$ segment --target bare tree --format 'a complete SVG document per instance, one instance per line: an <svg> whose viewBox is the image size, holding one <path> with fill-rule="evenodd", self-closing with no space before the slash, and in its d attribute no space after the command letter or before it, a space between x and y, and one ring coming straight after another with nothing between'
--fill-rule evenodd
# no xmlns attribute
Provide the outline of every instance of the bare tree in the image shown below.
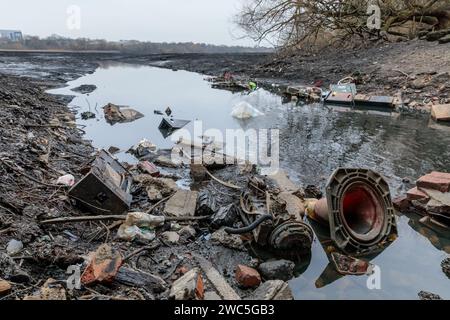
<svg viewBox="0 0 450 320"><path fill-rule="evenodd" d="M329 34L340 40L355 36L365 39L375 36L379 38L383 33L401 36L406 38L416 36L420 29L430 30L435 29L441 29L450 27L450 0L315 0L244 0L241 11L236 18L236 22L246 33L249 37L258 42L267 40L279 46L287 46L308 43ZM369 15L367 11L370 4L378 5L381 11L382 30L375 30L366 26ZM406 25L406 31L400 28Z"/></svg>

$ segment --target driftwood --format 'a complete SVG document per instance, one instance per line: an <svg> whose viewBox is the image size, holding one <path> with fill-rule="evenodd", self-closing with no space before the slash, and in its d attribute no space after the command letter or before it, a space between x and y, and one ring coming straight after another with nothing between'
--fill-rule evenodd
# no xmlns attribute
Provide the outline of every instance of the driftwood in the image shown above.
<svg viewBox="0 0 450 320"><path fill-rule="evenodd" d="M225 300L241 300L240 296L237 294L227 282L213 266L209 261L202 257L194 254L194 257L197 261L200 267L205 274L209 281L214 287L221 297Z"/></svg>
<svg viewBox="0 0 450 320"><path fill-rule="evenodd" d="M118 272L115 279L117 282L127 286L147 289L157 293L163 292L167 287L167 283L161 278L157 276L142 271L129 268L125 267L121 267Z"/></svg>

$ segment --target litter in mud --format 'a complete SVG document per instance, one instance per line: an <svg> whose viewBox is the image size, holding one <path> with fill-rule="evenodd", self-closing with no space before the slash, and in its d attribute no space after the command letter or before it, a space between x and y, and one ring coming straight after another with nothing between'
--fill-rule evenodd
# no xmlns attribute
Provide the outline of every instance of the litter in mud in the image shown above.
<svg viewBox="0 0 450 320"><path fill-rule="evenodd" d="M138 165L138 167L143 173L151 175L153 177L158 177L160 176L160 172L156 165L148 161L140 161Z"/></svg>
<svg viewBox="0 0 450 320"><path fill-rule="evenodd" d="M89 211L98 214L103 214L107 213L116 214L120 214L126 211L130 208L132 197L129 192L131 187L131 177L125 168L105 150L101 150L97 157L85 170L89 169L89 171L69 192L70 197L76 200L79 205Z"/></svg>
<svg viewBox="0 0 450 320"><path fill-rule="evenodd" d="M290 86L286 88L285 95L289 96L292 101L292 97L297 97L295 98L301 99L312 102L320 102L320 101L322 97L322 89L317 87L299 86Z"/></svg>
<svg viewBox="0 0 450 320"><path fill-rule="evenodd" d="M331 237L337 246L345 252L354 252L361 253L367 251L372 251L385 242L390 242L397 234L397 229L394 206L391 200L389 186L382 176L370 170L360 169L350 169L340 168L335 171L328 181L327 189L327 197L318 201L314 199L307 201L307 208L308 216L313 220L329 226Z"/></svg>

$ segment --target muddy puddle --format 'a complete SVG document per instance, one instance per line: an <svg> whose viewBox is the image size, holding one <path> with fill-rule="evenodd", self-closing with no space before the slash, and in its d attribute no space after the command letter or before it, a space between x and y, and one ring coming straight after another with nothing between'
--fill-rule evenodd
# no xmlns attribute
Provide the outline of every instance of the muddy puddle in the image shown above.
<svg viewBox="0 0 450 320"><path fill-rule="evenodd" d="M283 104L281 97L261 89L250 94L236 93L214 89L200 74L149 67L115 64L101 66L96 72L69 83L68 87L49 92L76 96L69 105L80 113L90 111L96 113L96 119L77 121L85 126L86 138L92 140L94 146L100 148L117 147L124 151L145 137L160 148L169 148L174 144L171 137L165 138L158 128L163 116L155 114L154 110L164 111L167 107L171 108L175 118L192 121L203 120L203 129L265 129L278 128L280 132L280 164L295 181L304 186L309 184L318 185L323 188L330 174L338 167L363 167L373 169L383 174L390 184L393 195L397 195L409 189L417 178L433 170L450 171L450 127L438 126L430 122L427 116L415 117L377 110L356 110L335 106ZM381 268L379 287L370 291L367 285L367 277L339 277L328 266L329 262L323 248L317 239L314 244L311 259L305 261L297 277L290 284L297 299L417 299L418 291L427 290L450 300L450 287L447 279L440 267L441 262L450 252L450 235L436 232L426 228L418 222L419 217L412 215L398 217L399 238L389 247L370 261ZM132 123L117 124L112 126L105 121L102 107L109 103L128 105L146 116ZM230 115L233 106L243 101L248 102L265 115L245 121L235 119ZM84 84L96 85L97 89L89 94L78 94L70 90ZM120 160L134 162L134 158L123 152L119 154ZM191 121L185 129L193 130Z"/></svg>

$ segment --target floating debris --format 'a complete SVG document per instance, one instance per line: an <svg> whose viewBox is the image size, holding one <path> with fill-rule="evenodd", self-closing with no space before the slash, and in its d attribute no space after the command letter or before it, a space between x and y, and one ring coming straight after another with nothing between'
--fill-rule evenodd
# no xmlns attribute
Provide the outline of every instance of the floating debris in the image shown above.
<svg viewBox="0 0 450 320"><path fill-rule="evenodd" d="M110 124L114 125L118 123L127 123L135 121L144 117L143 114L127 106L120 106L110 103L104 107L104 112L106 121Z"/></svg>

